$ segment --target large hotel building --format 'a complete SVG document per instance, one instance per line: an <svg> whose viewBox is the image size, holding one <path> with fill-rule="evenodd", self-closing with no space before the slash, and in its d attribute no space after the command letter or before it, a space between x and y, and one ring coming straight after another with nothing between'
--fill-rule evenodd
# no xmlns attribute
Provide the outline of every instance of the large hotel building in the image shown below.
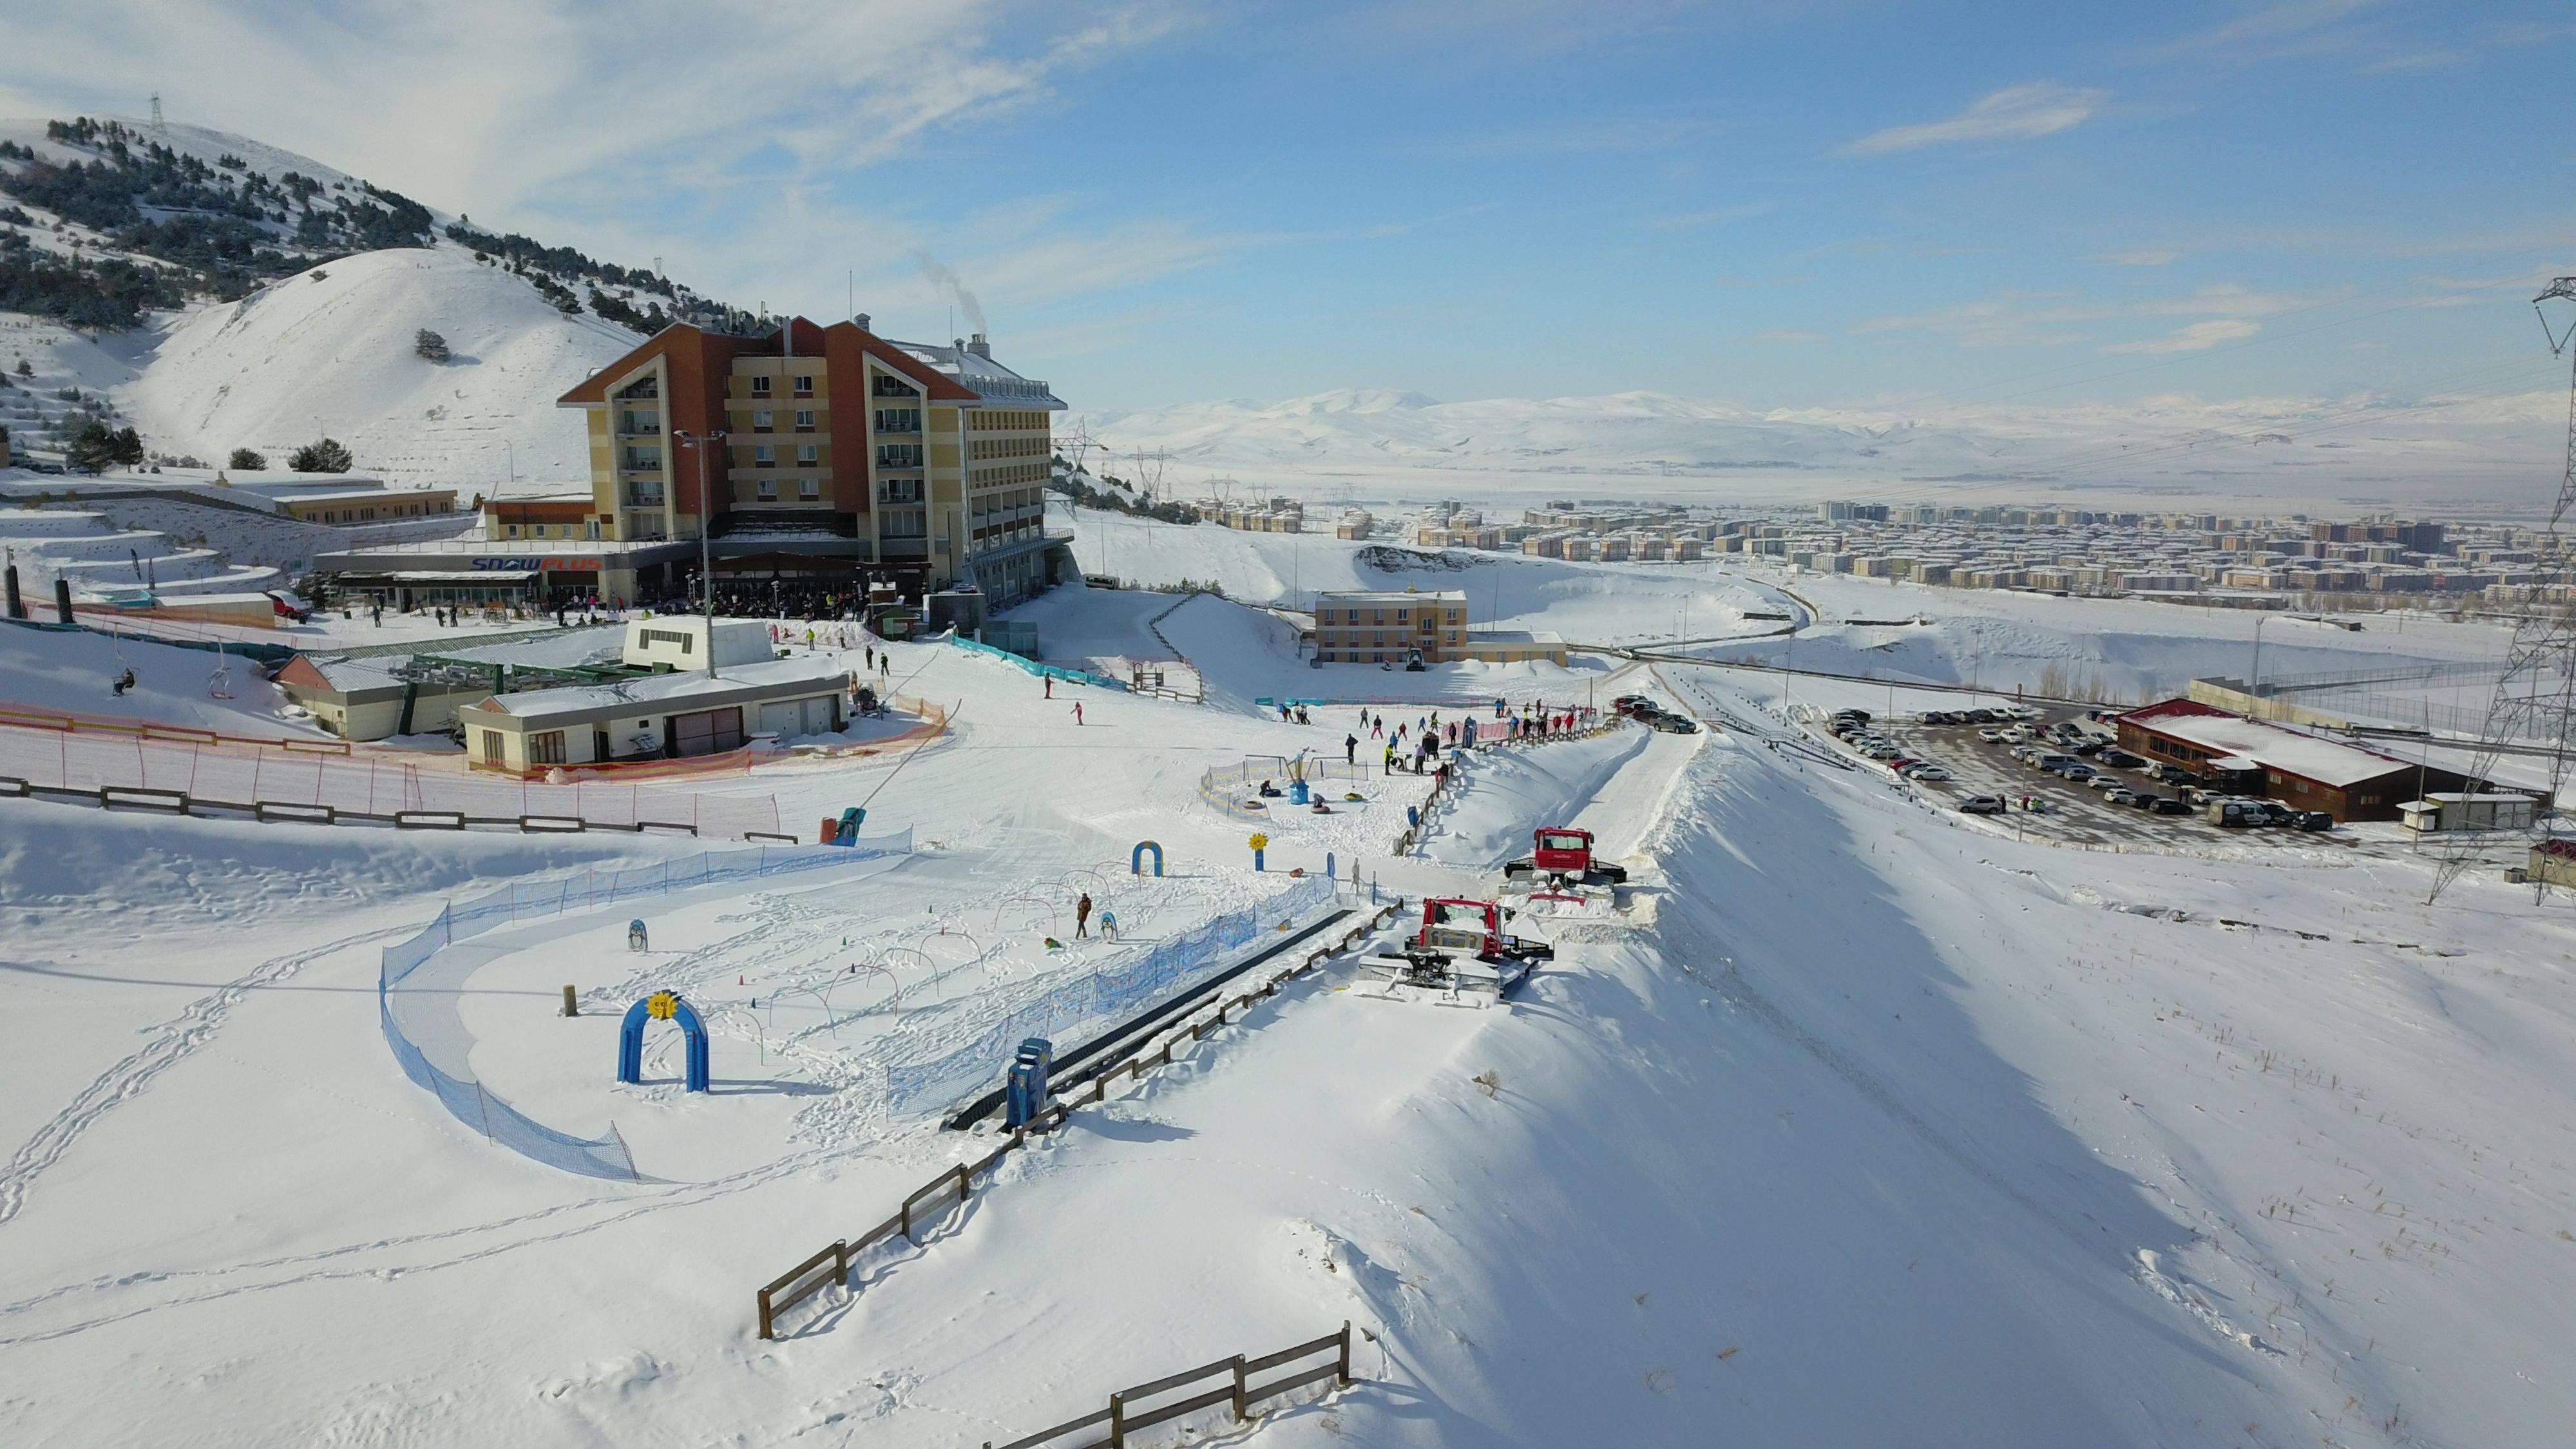
<svg viewBox="0 0 2576 1449"><path fill-rule="evenodd" d="M635 547L710 539L718 585L772 579L897 582L907 595L972 584L997 604L1042 588L1065 566L1042 527L1053 414L1065 406L1046 386L995 361L982 334L945 346L898 342L872 334L866 315L825 326L797 318L765 336L732 336L674 324L566 393L557 404L586 412L592 494L579 541L634 560L627 590L603 578L600 592L653 598L695 572L697 550ZM704 438L725 434L702 459Z"/></svg>

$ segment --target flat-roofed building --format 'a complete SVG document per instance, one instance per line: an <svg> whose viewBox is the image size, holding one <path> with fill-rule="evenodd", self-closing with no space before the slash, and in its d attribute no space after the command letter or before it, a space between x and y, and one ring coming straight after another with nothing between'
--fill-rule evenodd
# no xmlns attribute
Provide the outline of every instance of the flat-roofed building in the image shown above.
<svg viewBox="0 0 2576 1449"><path fill-rule="evenodd" d="M1331 591L1318 595L1315 613L1316 658L1323 663L1407 663L1418 657L1425 664L1450 662L1468 656L1468 599L1464 590L1425 591Z"/></svg>

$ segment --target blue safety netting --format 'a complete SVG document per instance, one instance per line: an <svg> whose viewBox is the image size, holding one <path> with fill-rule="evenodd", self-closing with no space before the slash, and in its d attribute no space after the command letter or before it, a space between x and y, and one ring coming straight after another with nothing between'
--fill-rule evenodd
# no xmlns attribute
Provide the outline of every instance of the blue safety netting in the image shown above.
<svg viewBox="0 0 2576 1449"><path fill-rule="evenodd" d="M1337 882L1325 877L1308 877L1259 905L1214 918L1194 930L1077 980L1055 987L989 1026L972 1040L887 1070L887 1091L892 1107L902 1112L931 1097L940 1100L995 1077L1008 1066L1011 1052L1027 1036L1054 1037L1090 1021L1119 1015L1217 973L1229 952L1331 902Z"/></svg>
<svg viewBox="0 0 2576 1449"><path fill-rule="evenodd" d="M630 1152L612 1124L606 1136L588 1140L547 1127L521 1113L480 1084L465 1067L465 1046L456 1029L440 1033L441 1066L405 1026L402 984L459 942L515 922L577 912L710 884L746 881L910 852L911 831L861 840L851 847L774 847L710 853L622 871L590 871L558 880L517 884L445 908L415 937L383 949L380 965L380 1024L398 1062L409 1079L433 1093L456 1118L499 1145L566 1171L615 1180L638 1180ZM454 981L442 974L427 1020L452 1019L454 990L476 963L458 961Z"/></svg>

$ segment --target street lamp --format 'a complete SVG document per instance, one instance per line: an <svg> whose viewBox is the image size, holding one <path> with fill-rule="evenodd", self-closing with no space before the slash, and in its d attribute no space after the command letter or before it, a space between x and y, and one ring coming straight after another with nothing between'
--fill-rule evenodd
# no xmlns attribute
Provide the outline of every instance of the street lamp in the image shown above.
<svg viewBox="0 0 2576 1449"><path fill-rule="evenodd" d="M711 531L713 512L710 477L710 454L728 435L724 430L710 430L700 435L685 430L673 430L672 437L677 445L695 450L700 460L701 486L700 507L701 589L705 634L707 671L712 679L716 673L716 652L713 631L714 614L712 596Z"/></svg>

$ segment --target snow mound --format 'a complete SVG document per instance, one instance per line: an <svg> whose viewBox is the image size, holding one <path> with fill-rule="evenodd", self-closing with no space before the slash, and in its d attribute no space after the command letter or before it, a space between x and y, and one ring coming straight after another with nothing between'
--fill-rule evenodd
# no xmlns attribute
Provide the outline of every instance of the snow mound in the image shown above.
<svg viewBox="0 0 2576 1449"><path fill-rule="evenodd" d="M554 397L637 344L636 335L599 319L558 313L526 281L446 247L379 251L335 260L234 302L199 309L172 328L138 379L118 390L118 400L157 447L218 458L246 445L279 460L320 431L349 444L362 471L392 480L501 485L514 463L519 476L561 483L588 476L587 442L579 416L552 408ZM452 352L444 365L414 355L417 331L439 332Z"/></svg>

